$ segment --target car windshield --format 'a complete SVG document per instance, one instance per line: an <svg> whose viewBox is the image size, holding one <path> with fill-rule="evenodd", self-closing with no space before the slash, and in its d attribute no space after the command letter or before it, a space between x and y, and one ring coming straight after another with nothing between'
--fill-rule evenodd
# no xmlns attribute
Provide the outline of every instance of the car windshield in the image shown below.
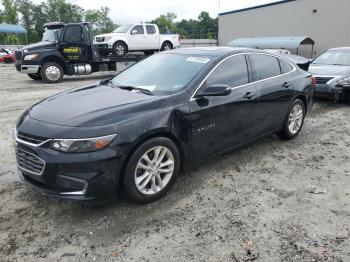
<svg viewBox="0 0 350 262"><path fill-rule="evenodd" d="M350 66L350 50L334 50L332 51L328 51L321 55L313 61L313 64L328 65L339 65Z"/></svg>
<svg viewBox="0 0 350 262"><path fill-rule="evenodd" d="M126 33L131 27L131 25L123 25L121 26L120 26L113 31L115 33Z"/></svg>
<svg viewBox="0 0 350 262"><path fill-rule="evenodd" d="M160 53L145 59L134 65L117 75L112 81L112 86L131 86L149 90L154 94L164 95L178 92L186 86L210 60L210 58L177 54L168 54Z"/></svg>
<svg viewBox="0 0 350 262"><path fill-rule="evenodd" d="M45 41L54 42L58 40L55 35L55 31L59 32L58 33L58 36L60 36L62 29L60 28L58 29L46 29L43 35L42 41L44 42Z"/></svg>

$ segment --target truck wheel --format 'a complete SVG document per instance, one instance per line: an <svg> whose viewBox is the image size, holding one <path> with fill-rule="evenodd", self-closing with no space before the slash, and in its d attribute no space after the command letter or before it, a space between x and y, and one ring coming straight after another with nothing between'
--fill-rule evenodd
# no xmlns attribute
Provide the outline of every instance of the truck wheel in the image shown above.
<svg viewBox="0 0 350 262"><path fill-rule="evenodd" d="M165 42L162 44L161 51L165 51L173 49L173 47L171 43L169 42Z"/></svg>
<svg viewBox="0 0 350 262"><path fill-rule="evenodd" d="M41 78L40 74L27 74L31 79L36 80L42 80L42 76Z"/></svg>
<svg viewBox="0 0 350 262"><path fill-rule="evenodd" d="M52 62L46 62L42 67L40 71L40 74L43 80L48 83L56 83L61 81L64 73L62 68L58 63Z"/></svg>
<svg viewBox="0 0 350 262"><path fill-rule="evenodd" d="M127 52L127 47L125 43L119 41L114 44L112 49L112 53L117 56L124 56Z"/></svg>

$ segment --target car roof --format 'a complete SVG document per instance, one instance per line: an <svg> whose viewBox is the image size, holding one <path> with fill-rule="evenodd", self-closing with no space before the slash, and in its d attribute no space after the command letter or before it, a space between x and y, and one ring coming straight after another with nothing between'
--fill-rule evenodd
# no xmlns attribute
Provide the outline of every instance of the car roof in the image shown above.
<svg viewBox="0 0 350 262"><path fill-rule="evenodd" d="M166 52L168 53L181 54L200 56L220 57L222 56L241 53L250 52L255 53L253 52L265 53L269 54L268 53L264 51L255 49L248 48L234 47L190 47L186 48L184 48L174 49Z"/></svg>

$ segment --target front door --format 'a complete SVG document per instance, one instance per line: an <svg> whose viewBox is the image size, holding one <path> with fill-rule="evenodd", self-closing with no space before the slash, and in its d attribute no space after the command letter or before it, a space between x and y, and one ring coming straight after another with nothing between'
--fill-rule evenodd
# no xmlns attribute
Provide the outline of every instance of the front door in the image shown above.
<svg viewBox="0 0 350 262"><path fill-rule="evenodd" d="M255 130L257 110L257 104L255 84L249 82L249 78L246 59L245 55L236 55L227 58L217 66L215 70L210 74L199 90L199 92L213 84L224 84L230 86L232 90L230 95L224 96L211 96L191 99L190 104L192 123L192 133L194 158L198 160L232 147L248 141L256 135Z"/></svg>
<svg viewBox="0 0 350 262"><path fill-rule="evenodd" d="M145 25L135 25L130 31L130 40L128 44L130 50L144 50L146 38L147 38L145 33L144 26Z"/></svg>

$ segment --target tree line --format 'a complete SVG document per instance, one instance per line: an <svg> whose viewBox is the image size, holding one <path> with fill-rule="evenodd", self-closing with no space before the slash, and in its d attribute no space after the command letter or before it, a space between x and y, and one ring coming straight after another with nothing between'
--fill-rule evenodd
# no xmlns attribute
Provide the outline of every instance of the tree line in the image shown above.
<svg viewBox="0 0 350 262"><path fill-rule="evenodd" d="M27 31L28 42L33 43L41 40L44 29L44 23L56 21L70 23L81 22L83 21L92 23L93 35L111 32L119 25L114 24L110 16L110 9L107 7L100 7L100 9L88 9L86 10L79 6L71 3L66 0L49 0L39 3L35 3L30 0L0 0L3 6L0 10L0 23L19 24L23 26ZM211 18L208 12L202 11L197 19L193 19L176 21L177 17L176 13L168 13L161 15L150 22L154 23L158 25L161 33L171 32L180 34L182 38L209 38L213 39L217 38L217 19ZM6 35L7 38L13 41L14 35ZM2 35L0 42L4 40Z"/></svg>

